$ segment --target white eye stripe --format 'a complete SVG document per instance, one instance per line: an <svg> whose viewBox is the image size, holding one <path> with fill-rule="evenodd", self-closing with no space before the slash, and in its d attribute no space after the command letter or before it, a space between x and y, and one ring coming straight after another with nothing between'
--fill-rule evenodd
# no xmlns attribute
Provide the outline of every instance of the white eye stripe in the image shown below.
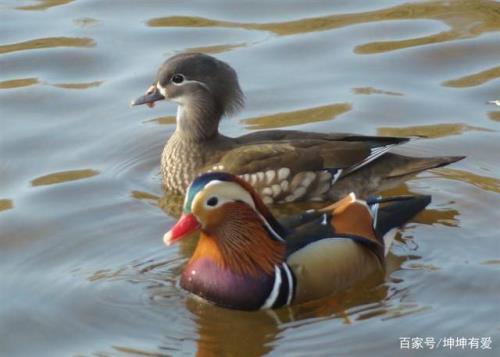
<svg viewBox="0 0 500 357"><path fill-rule="evenodd" d="M219 204L229 202L233 202L238 199L250 205L255 210L255 205L253 200L250 194L239 185L235 183L217 180L213 180L205 185L205 189L211 187L215 187L215 190L218 190L217 186L221 187L223 194L218 193Z"/></svg>
<svg viewBox="0 0 500 357"><path fill-rule="evenodd" d="M178 109L176 121L180 123L182 116L181 106L185 104L187 99L185 94L177 95L175 97L171 97L167 92L166 88L162 86L157 81L156 87L163 97L168 100L171 100L179 104ZM194 80L189 80L185 79L180 83L170 82L174 85L179 87L187 84L191 84L195 83L201 86L210 92L209 86L202 82Z"/></svg>
<svg viewBox="0 0 500 357"><path fill-rule="evenodd" d="M184 75L183 77L183 81L179 83L177 83L173 81L171 81L172 84L176 86L182 86L187 84L191 84L195 83L200 85L206 89L207 90L209 90L209 88L205 83L195 80L188 80ZM160 88L163 88L164 91L164 89L158 82L157 87L163 95L162 89Z"/></svg>
<svg viewBox="0 0 500 357"><path fill-rule="evenodd" d="M208 86L204 83L199 81L194 80L190 80L184 79L184 81L183 82L178 84L176 83L174 83L174 84L179 86L187 84L191 84L195 83L200 85L206 89L208 91L210 90Z"/></svg>

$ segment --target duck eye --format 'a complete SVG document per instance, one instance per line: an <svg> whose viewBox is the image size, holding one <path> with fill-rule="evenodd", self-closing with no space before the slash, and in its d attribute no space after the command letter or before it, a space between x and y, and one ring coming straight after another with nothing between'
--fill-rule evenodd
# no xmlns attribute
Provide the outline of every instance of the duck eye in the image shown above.
<svg viewBox="0 0 500 357"><path fill-rule="evenodd" d="M211 207L215 207L218 203L218 198L214 196L210 197L206 202L206 205Z"/></svg>
<svg viewBox="0 0 500 357"><path fill-rule="evenodd" d="M184 81L185 77L181 74L174 74L171 79L171 81L175 84L180 84Z"/></svg>

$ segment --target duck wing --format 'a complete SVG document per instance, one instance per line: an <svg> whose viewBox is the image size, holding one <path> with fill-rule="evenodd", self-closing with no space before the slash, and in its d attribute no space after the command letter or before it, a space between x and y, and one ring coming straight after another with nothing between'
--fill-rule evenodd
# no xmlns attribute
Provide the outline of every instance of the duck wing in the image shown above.
<svg viewBox="0 0 500 357"><path fill-rule="evenodd" d="M319 140L341 142L359 142L364 143L370 147L377 147L395 144L402 144L408 142L411 138L400 137L378 136L360 135L348 133L326 133L308 132L293 130L268 130L264 131L253 132L234 139L240 144L253 144L268 141L295 140Z"/></svg>
<svg viewBox="0 0 500 357"><path fill-rule="evenodd" d="M381 198L372 198L367 201L358 201L352 193L343 199L319 211L310 211L281 223L288 226L290 232L286 238L287 254L286 262L293 271L296 283L295 290L295 301L300 302L339 292L371 277L376 273L382 273L386 254L394 236L395 228L400 227L429 204L431 196L412 196Z"/></svg>
<svg viewBox="0 0 500 357"><path fill-rule="evenodd" d="M356 200L354 195L350 195L323 210L312 212L307 212L294 220L289 220L283 224L291 224L291 230L286 239L286 262L293 272L295 279L295 301L299 302L317 298L342 291L360 282L378 272L383 272L383 245L377 236L373 226L373 216L365 202Z"/></svg>
<svg viewBox="0 0 500 357"><path fill-rule="evenodd" d="M431 196L427 195L380 197L370 197L365 201L356 199L352 193L331 205L319 210L312 210L280 220L280 224L289 232L286 237L287 251L288 256L307 246L320 240L334 238L351 239L371 249L382 260L387 253L393 238L388 238L389 235L393 236L394 230L401 227L422 210L431 202ZM388 248L381 251L380 248Z"/></svg>
<svg viewBox="0 0 500 357"><path fill-rule="evenodd" d="M307 200L320 201L325 199L331 188L339 178L359 169L380 157L390 150L393 146L399 144L390 140L383 145L379 143L379 147L370 141L363 142L355 141L336 141L310 138L306 139L291 139L275 141L263 141L258 143L241 145L218 155L205 167L200 171L224 171L238 175L253 186L262 197L266 204Z"/></svg>

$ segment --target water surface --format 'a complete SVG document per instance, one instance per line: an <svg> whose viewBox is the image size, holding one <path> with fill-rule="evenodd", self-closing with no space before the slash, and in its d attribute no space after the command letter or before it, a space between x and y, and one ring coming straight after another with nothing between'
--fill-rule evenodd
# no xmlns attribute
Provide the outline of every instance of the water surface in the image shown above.
<svg viewBox="0 0 500 357"><path fill-rule="evenodd" d="M500 108L484 102L499 98L500 3L493 1L288 1L187 1L5 0L0 2L0 297L0 356L76 356L269 355L389 356L400 352L400 337L492 337L494 350L482 354L498 355L500 345L499 303L500 237L498 228L500 195L499 125ZM247 101L244 111L222 123L221 131L230 136L271 128L290 128L315 131L343 131L374 135L428 136L401 148L402 153L426 155L467 155L467 159L444 169L424 173L389 193L429 193L434 203L402 231L390 255L385 283L270 313L229 311L193 300L177 286L177 278L195 242L166 248L160 239L173 223L180 198L165 197L160 187L159 158L165 141L174 129L175 106L162 102L153 109L128 107L129 101L146 91L159 64L173 54L190 50L212 53L237 69ZM439 355L472 353L440 348Z"/></svg>

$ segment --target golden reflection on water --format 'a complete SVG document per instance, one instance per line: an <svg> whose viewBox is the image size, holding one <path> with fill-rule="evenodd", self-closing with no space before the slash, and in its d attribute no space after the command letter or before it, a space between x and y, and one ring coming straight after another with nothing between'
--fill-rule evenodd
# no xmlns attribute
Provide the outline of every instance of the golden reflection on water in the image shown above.
<svg viewBox="0 0 500 357"><path fill-rule="evenodd" d="M474 74L465 76L460 78L443 82L444 87L445 86L457 88L478 86L492 80L500 77L500 65Z"/></svg>
<svg viewBox="0 0 500 357"><path fill-rule="evenodd" d="M93 18L87 17L83 17L85 18L74 19L73 22L76 25L82 27L88 27L96 25L98 22L99 24L99 20Z"/></svg>
<svg viewBox="0 0 500 357"><path fill-rule="evenodd" d="M426 209L420 213L413 221L428 224L440 224L446 226L453 227L457 227L459 223L459 211L455 209L437 210L439 209Z"/></svg>
<svg viewBox="0 0 500 357"><path fill-rule="evenodd" d="M430 306L421 306L417 304L411 304L405 303L387 311L385 315L381 320L384 321L392 319L415 314L428 311L433 308Z"/></svg>
<svg viewBox="0 0 500 357"><path fill-rule="evenodd" d="M377 12L372 12L369 21L392 20L398 19L402 20L409 19L429 19L441 21L450 27L450 30L426 36L396 41L379 41L357 46L354 53L363 54L371 54L385 52L407 48L450 41L467 38L475 37L485 32L497 31L500 27L499 19L500 15L500 4L494 1L484 0L472 1L468 0L460 1L437 1L406 4L383 10ZM454 16L449 12L453 12Z"/></svg>
<svg viewBox="0 0 500 357"><path fill-rule="evenodd" d="M174 116L161 116L163 117L159 117L147 120L144 122L154 122L161 125L168 125L175 124L176 122L176 117Z"/></svg>
<svg viewBox="0 0 500 357"><path fill-rule="evenodd" d="M13 208L14 207L13 202L11 199L0 199L0 211L8 210Z"/></svg>
<svg viewBox="0 0 500 357"><path fill-rule="evenodd" d="M500 180L496 178L492 177L478 175L467 171L457 169L445 168L440 168L439 170L435 170L435 173L439 176L452 180L456 180L471 184L483 190L500 193Z"/></svg>
<svg viewBox="0 0 500 357"><path fill-rule="evenodd" d="M500 111L491 111L493 112L488 112L488 116L491 120L496 121L500 121Z"/></svg>
<svg viewBox="0 0 500 357"><path fill-rule="evenodd" d="M132 197L139 200L148 200L156 202L160 200L160 197L150 193L142 191L132 191L131 196Z"/></svg>
<svg viewBox="0 0 500 357"><path fill-rule="evenodd" d="M444 123L442 124L437 124L418 126L412 126L396 128L384 127L378 128L377 131L378 135L387 136L401 136L405 137L418 136L422 136L428 138L433 138L444 137L454 135L459 135L471 131L476 131L491 132L494 130L469 125L461 123Z"/></svg>
<svg viewBox="0 0 500 357"><path fill-rule="evenodd" d="M361 95L365 95L380 94L394 96L401 96L405 95L403 93L388 91L383 90L371 87L361 87L357 88L353 88L353 92L356 94Z"/></svg>
<svg viewBox="0 0 500 357"><path fill-rule="evenodd" d="M154 352L150 352L143 350L130 347L122 346L111 346L113 350L126 355L133 356L157 357L167 357L170 355L168 354L158 353ZM101 356L104 357L108 355L104 354Z"/></svg>
<svg viewBox="0 0 500 357"><path fill-rule="evenodd" d="M161 207L160 202L161 198L153 194L147 192L141 191L132 191L131 196L133 198L137 200L142 201L152 206L157 207ZM174 211L172 213L176 212L178 211ZM169 212L166 213L169 214Z"/></svg>
<svg viewBox="0 0 500 357"><path fill-rule="evenodd" d="M338 103L338 104L334 104L317 107L294 111L281 113L242 120L248 129L264 129L277 128L308 123L330 120L353 109L350 103Z"/></svg>
<svg viewBox="0 0 500 357"><path fill-rule="evenodd" d="M103 82L104 81L92 81L94 82L80 83L68 83L52 84L52 86L67 89L71 89L80 90L92 88L100 86Z"/></svg>
<svg viewBox="0 0 500 357"><path fill-rule="evenodd" d="M16 9L21 10L36 11L45 10L52 7L63 5L67 4L74 1L75 0L37 0L37 4L22 6L16 7Z"/></svg>
<svg viewBox="0 0 500 357"><path fill-rule="evenodd" d="M443 22L450 27L450 30L427 36L397 41L379 41L357 46L354 51L359 54L377 53L441 42L473 37L477 36L485 32L497 31L500 27L500 3L491 0L461 1L430 1L404 4L384 9L357 13L333 15L273 23L250 23L223 21L199 17L181 16L174 16L154 18L147 21L147 25L151 27L214 27L237 28L266 31L282 36L327 30L364 23L398 20L430 19Z"/></svg>
<svg viewBox="0 0 500 357"><path fill-rule="evenodd" d="M9 53L13 52L46 48L67 47L92 47L96 45L96 43L93 39L89 38L65 37L51 37L47 38L41 38L12 44L4 45L0 45L0 54Z"/></svg>
<svg viewBox="0 0 500 357"><path fill-rule="evenodd" d="M406 269L419 270L423 270L431 272L433 272L441 270L441 268L432 264L413 263L406 265Z"/></svg>
<svg viewBox="0 0 500 357"><path fill-rule="evenodd" d="M105 81L96 81L84 83L59 83L53 84L45 82L40 82L38 78L24 78L22 79L16 79L12 80L0 81L0 89L11 89L30 86L37 84L42 84L65 89L76 90L81 90L85 89L94 88L100 86Z"/></svg>
<svg viewBox="0 0 500 357"><path fill-rule="evenodd" d="M81 170L75 170L58 172L38 177L32 180L31 183L32 186L39 186L56 184L65 182L78 180L87 178L95 176L99 174L99 171L90 169L85 169Z"/></svg>
<svg viewBox="0 0 500 357"><path fill-rule="evenodd" d="M24 87L30 86L39 83L38 79L36 78L24 78L22 79L16 79L12 80L0 81L0 89L10 89Z"/></svg>
<svg viewBox="0 0 500 357"><path fill-rule="evenodd" d="M199 52L207 54L214 54L226 52L238 48L247 46L247 44L245 43L237 43L239 44L218 45L199 47L188 48L182 51L185 52Z"/></svg>
<svg viewBox="0 0 500 357"><path fill-rule="evenodd" d="M481 264L486 265L500 265L500 260L499 260L493 259L495 260L488 260L481 262Z"/></svg>
<svg viewBox="0 0 500 357"><path fill-rule="evenodd" d="M155 18L148 20L146 24L151 27L239 27L246 28L248 25L241 23L223 21L213 20L205 18L200 17L184 16L172 16L168 17Z"/></svg>

